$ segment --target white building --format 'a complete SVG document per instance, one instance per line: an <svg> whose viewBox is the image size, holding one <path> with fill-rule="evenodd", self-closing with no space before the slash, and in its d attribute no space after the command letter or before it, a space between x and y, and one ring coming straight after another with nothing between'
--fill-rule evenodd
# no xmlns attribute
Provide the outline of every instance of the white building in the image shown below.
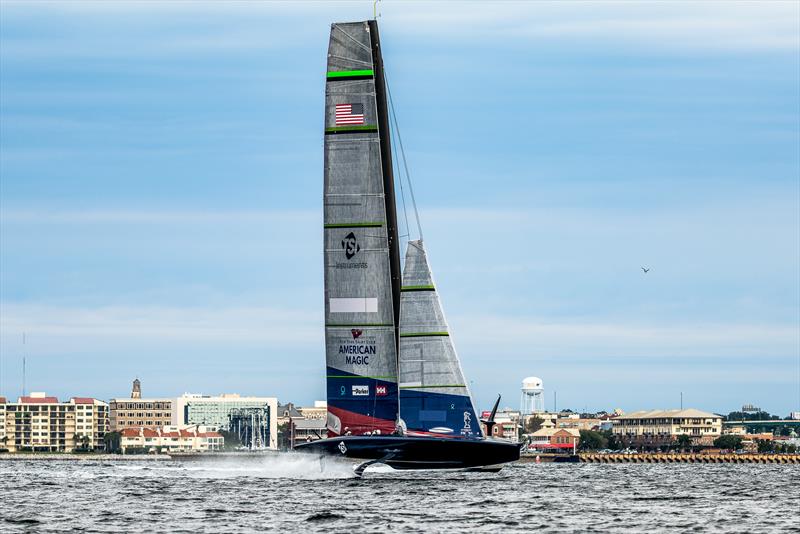
<svg viewBox="0 0 800 534"><path fill-rule="evenodd" d="M77 449L84 450L104 449L104 435L108 432L109 416L108 403L92 398L74 397L66 402L60 402L56 397L48 396L43 392L33 392L28 396L22 396L14 404L0 398L0 412L3 416L0 420L1 435L0 448L5 448L11 452L24 451L47 452L71 452Z"/></svg>
<svg viewBox="0 0 800 534"><path fill-rule="evenodd" d="M217 396L186 393L173 402L172 425L201 425L212 426L224 429L229 429L231 416L245 412L252 411L258 412L259 420L264 421L269 430L268 448L277 450L278 402L276 397L241 396L238 394L224 394Z"/></svg>
<svg viewBox="0 0 800 534"><path fill-rule="evenodd" d="M627 444L642 446L651 446L668 445L681 435L688 435L696 445L709 445L713 440L722 434L722 418L718 415L691 408L687 409L655 410L633 412L612 419L612 432L619 437Z"/></svg>
<svg viewBox="0 0 800 534"><path fill-rule="evenodd" d="M6 411L6 397L0 397L0 448L5 449L5 440L6 432L5 428L6 422L5 424L6 419L5 415Z"/></svg>
<svg viewBox="0 0 800 534"><path fill-rule="evenodd" d="M120 433L120 447L124 455L130 448L142 449L148 452L202 452L219 451L224 448L224 437L213 427L194 425L187 426L169 426L157 428L125 428Z"/></svg>

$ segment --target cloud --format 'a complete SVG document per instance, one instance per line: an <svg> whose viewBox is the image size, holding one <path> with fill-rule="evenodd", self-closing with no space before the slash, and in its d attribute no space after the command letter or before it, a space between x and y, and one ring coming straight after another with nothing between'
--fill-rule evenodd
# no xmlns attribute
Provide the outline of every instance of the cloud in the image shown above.
<svg viewBox="0 0 800 534"><path fill-rule="evenodd" d="M443 2L385 1L380 4L382 31L394 37L394 47L403 39L457 43L483 47L488 39L501 46L530 43L596 44L668 50L720 51L724 50L793 51L800 45L799 10L797 2L649 2L645 3L613 2ZM5 18L12 21L51 14L92 23L92 34L76 41L64 27L45 38L30 39L16 36L4 39L5 57L126 57L148 55L172 57L190 54L247 54L295 48L309 41L303 37L312 35L324 40L330 22L345 20L363 20L372 16L372 2L226 2L222 4L211 2L37 2L35 7L22 3L3 3Z"/></svg>
<svg viewBox="0 0 800 534"><path fill-rule="evenodd" d="M476 350L490 347L497 353L503 353L508 361L531 358L534 353L537 359L570 357L589 358L612 357L626 359L651 356L662 358L689 356L717 359L749 358L767 355L785 358L786 363L791 363L800 349L800 336L796 325L724 323L703 322L699 323L645 323L628 319L617 322L583 320L557 321L548 318L492 315L454 315L456 328L453 333L459 342Z"/></svg>
<svg viewBox="0 0 800 534"><path fill-rule="evenodd" d="M207 344L223 345L232 350L255 345L296 344L308 347L322 344L322 311L285 309L266 306L222 306L211 308L195 307L141 306L110 306L84 307L4 302L0 304L0 330L7 345L21 337L22 332L29 332L43 346L56 350L67 347L89 350L96 344L124 347L127 343L157 345L168 341L173 347L176 343L191 347Z"/></svg>
<svg viewBox="0 0 800 534"><path fill-rule="evenodd" d="M232 223L291 224L312 221L321 217L321 212L308 210L290 210L250 211L246 210L226 211L184 211L124 210L83 210L79 211L36 209L9 209L0 212L0 220L9 223L38 224L73 224L96 223L125 224L188 224L207 223L211 224Z"/></svg>

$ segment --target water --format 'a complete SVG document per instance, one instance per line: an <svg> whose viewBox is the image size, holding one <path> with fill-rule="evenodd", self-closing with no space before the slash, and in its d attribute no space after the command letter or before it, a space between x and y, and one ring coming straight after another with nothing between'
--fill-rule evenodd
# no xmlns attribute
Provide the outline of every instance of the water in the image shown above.
<svg viewBox="0 0 800 534"><path fill-rule="evenodd" d="M370 467L361 481L353 478L350 465L328 462L322 472L318 460L298 455L277 455L269 458L184 461L110 461L106 460L0 461L0 532L250 532L254 531L413 532L511 531L578 532L594 531L703 532L800 532L800 465L682 464L515 464L496 474L453 472L398 472L382 466Z"/></svg>

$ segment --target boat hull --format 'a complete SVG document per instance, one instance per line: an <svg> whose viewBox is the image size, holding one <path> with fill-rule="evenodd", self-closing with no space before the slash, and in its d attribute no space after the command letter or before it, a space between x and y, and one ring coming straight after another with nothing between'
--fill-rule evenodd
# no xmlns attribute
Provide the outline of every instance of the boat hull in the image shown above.
<svg viewBox="0 0 800 534"><path fill-rule="evenodd" d="M453 469L490 466L519 460L519 448L517 444L491 439L459 439L422 436L341 436L300 444L295 447L297 451L331 456L365 460L374 460L388 465L395 469Z"/></svg>

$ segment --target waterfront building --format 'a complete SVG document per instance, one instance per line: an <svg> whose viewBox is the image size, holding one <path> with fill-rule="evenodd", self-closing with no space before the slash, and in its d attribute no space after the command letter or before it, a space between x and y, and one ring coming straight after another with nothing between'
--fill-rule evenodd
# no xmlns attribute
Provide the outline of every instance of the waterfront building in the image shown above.
<svg viewBox="0 0 800 534"><path fill-rule="evenodd" d="M149 427L154 428L172 425L173 418L173 399L167 398L142 398L140 381L136 379L133 384L131 395L129 399L110 399L110 425L111 431L120 431L125 428L136 427Z"/></svg>
<svg viewBox="0 0 800 534"><path fill-rule="evenodd" d="M299 410L293 403L289 402L290 403L282 404L278 404L278 416L277 421L279 426L288 424L289 421L293 419L303 419L303 414Z"/></svg>
<svg viewBox="0 0 800 534"><path fill-rule="evenodd" d="M325 418L309 418L293 419L291 425L291 431L293 432L292 439L294 443L299 443L305 441L315 441L319 439L323 439L327 437L327 427Z"/></svg>
<svg viewBox="0 0 800 534"><path fill-rule="evenodd" d="M518 442L522 416L520 411L512 410L509 408L505 408L495 413L495 424L492 430L492 437L500 438L509 440L513 442ZM490 415L491 411L483 411L481 414L481 419L487 419ZM485 436L487 433L487 429L485 424L481 421L481 427Z"/></svg>
<svg viewBox="0 0 800 534"><path fill-rule="evenodd" d="M301 414L304 419L318 419L327 420L327 401L314 401L314 407L302 407L298 408L299 413Z"/></svg>
<svg viewBox="0 0 800 534"><path fill-rule="evenodd" d="M28 396L20 397L16 403L2 402L4 416L0 423L4 428L3 437L0 446L11 452L25 451L42 452L71 452L77 449L90 450L103 450L105 446L103 439L109 428L109 408L107 403L96 399L84 397L72 397L68 402L60 402L56 397L48 396L43 392L33 392Z"/></svg>
<svg viewBox="0 0 800 534"><path fill-rule="evenodd" d="M232 424L235 420L237 431L245 427L250 428L247 443L259 442L258 448L277 449L278 415L278 402L276 397L241 396L237 394L225 394L214 396L186 393L174 401L172 425L206 425L234 431Z"/></svg>
<svg viewBox="0 0 800 534"><path fill-rule="evenodd" d="M694 445L710 445L722 432L722 417L718 415L691 408L683 409L640 411L634 412L614 418L612 422L612 431L626 446L649 447L658 447L672 444L680 435L687 435L691 438Z"/></svg>
<svg viewBox="0 0 800 534"><path fill-rule="evenodd" d="M527 436L528 440L528 448L532 450L543 451L552 451L563 450L572 451L577 449L580 439L580 430L573 428L562 428L544 427Z"/></svg>
<svg viewBox="0 0 800 534"><path fill-rule="evenodd" d="M178 453L221 451L224 447L224 438L215 427L200 425L191 425L173 426L169 425L160 428L130 427L120 430L120 448L123 454L134 449L149 452Z"/></svg>

